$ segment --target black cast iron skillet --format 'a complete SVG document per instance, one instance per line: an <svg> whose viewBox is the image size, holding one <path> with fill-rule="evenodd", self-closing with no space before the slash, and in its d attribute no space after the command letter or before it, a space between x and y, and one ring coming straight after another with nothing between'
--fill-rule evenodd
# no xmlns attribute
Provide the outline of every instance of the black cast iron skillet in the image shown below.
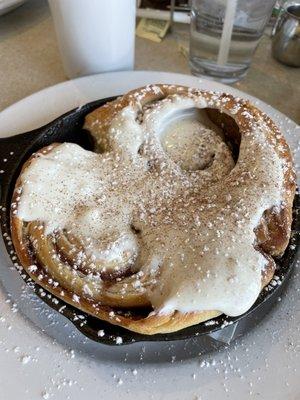
<svg viewBox="0 0 300 400"><path fill-rule="evenodd" d="M283 257L277 260L278 269L276 273L280 280L281 284L271 285L264 289L251 309L239 317L231 318L223 315L215 319L213 325L203 323L169 334L144 335L132 332L120 327L112 325L82 312L61 300L53 302L53 296L41 296L40 288L37 284L33 285L34 292L52 308L60 312L67 318L86 336L95 341L115 346L117 337L122 337L122 344L145 341L164 341L181 340L195 337L203 343L206 350L214 349L224 342L226 343L247 332L262 319L277 301L285 288L292 271L300 241L300 197L297 193L294 205L293 231L289 245ZM82 128L84 121L85 115L114 98L107 98L89 103L82 107L73 110L63 115L46 125L33 131L11 137L0 139L0 183L1 187L0 214L0 223L5 244L10 257L14 256L12 244L10 240L10 204L15 183L24 162L37 150L54 142L71 142L76 143L88 150L93 150L93 141L89 133ZM32 282L27 274L22 270L22 278L32 286ZM98 336L98 330L104 330L105 334L102 338ZM19 261L13 258L14 263Z"/></svg>

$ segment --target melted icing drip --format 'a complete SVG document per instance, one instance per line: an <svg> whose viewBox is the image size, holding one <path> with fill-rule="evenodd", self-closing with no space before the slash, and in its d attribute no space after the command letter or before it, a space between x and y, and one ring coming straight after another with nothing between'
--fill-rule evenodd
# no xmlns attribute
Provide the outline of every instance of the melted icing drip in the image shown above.
<svg viewBox="0 0 300 400"><path fill-rule="evenodd" d="M218 145L222 143L222 139L216 127L214 130L209 128L201 123L198 119L197 113L193 110L187 114L181 113L176 113L176 118L171 121L164 130L161 135L162 146L171 159L179 165L184 170L195 171L205 169L212 165L215 154L215 150Z"/></svg>

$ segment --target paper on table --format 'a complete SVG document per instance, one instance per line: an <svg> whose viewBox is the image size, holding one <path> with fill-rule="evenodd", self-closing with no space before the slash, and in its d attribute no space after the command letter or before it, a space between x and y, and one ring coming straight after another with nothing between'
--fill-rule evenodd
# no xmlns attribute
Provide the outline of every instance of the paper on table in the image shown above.
<svg viewBox="0 0 300 400"><path fill-rule="evenodd" d="M151 19L142 18L139 23L136 29L136 35L140 37L148 39L158 43L162 41L162 40L165 36L170 26L170 21L163 20Z"/></svg>

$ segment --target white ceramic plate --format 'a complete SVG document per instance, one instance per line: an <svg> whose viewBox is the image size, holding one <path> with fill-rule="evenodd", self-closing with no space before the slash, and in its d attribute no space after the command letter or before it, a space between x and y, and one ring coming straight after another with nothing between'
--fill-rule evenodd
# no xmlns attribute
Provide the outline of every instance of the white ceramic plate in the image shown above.
<svg viewBox="0 0 300 400"><path fill-rule="evenodd" d="M299 363L300 355L300 302L299 295L300 279L297 267L286 294L265 320L242 339L221 351L189 358L190 353L197 354L196 343L192 340L187 343L167 344L156 343L140 344L114 348L94 343L83 336L62 316L54 312L25 287L20 277L13 267L1 242L0 263L0 350L0 398L5 400L66 399L95 399L188 400L254 399L261 400L297 400L300 396ZM13 105L0 113L0 137L8 136L35 128L48 122L64 112L93 100L123 93L133 88L150 83L178 83L211 90L226 91L252 100L276 121L285 134L299 162L299 147L300 129L288 118L260 101L227 86L189 76L155 72L121 72L110 74L96 75L62 83L37 93Z"/></svg>
<svg viewBox="0 0 300 400"><path fill-rule="evenodd" d="M0 16L5 14L9 12L23 4L26 0L0 0Z"/></svg>

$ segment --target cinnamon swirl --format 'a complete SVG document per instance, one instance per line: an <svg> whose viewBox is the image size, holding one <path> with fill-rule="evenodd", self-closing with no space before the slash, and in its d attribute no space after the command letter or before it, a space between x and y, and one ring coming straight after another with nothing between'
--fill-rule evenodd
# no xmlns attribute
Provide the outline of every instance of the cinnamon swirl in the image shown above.
<svg viewBox="0 0 300 400"><path fill-rule="evenodd" d="M133 91L99 108L87 116L84 126L95 139L95 152L89 152L74 144L56 143L37 152L24 165L16 183L11 208L11 226L13 243L21 264L35 282L53 294L81 310L107 321L144 334L167 333L207 320L223 313L232 316L240 315L250 308L263 288L272 278L275 268L274 258L282 255L289 241L295 188L295 178L290 151L281 133L270 119L250 103L229 95L170 85L151 85Z"/></svg>

